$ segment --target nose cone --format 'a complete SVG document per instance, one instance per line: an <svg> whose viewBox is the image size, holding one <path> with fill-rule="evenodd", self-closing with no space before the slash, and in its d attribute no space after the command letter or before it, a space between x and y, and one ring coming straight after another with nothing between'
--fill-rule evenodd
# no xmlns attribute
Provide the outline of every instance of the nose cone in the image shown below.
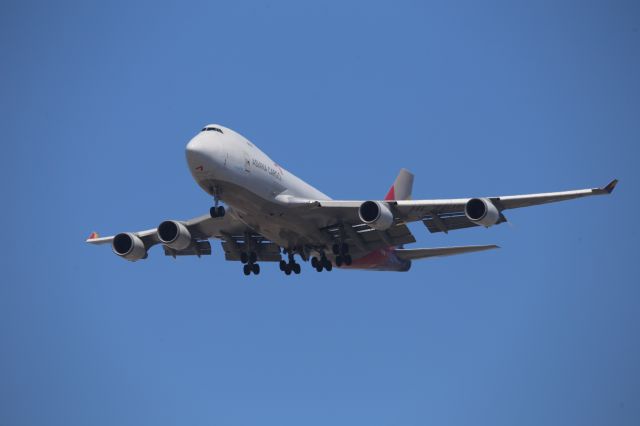
<svg viewBox="0 0 640 426"><path fill-rule="evenodd" d="M205 177L206 171L209 167L208 166L209 157L206 140L201 134L199 134L189 141L186 147L186 159L190 170L196 179Z"/></svg>
<svg viewBox="0 0 640 426"><path fill-rule="evenodd" d="M192 139L186 146L186 159L191 173L197 181L220 178L225 174L226 158L226 150L223 136L215 132L201 132Z"/></svg>
<svg viewBox="0 0 640 426"><path fill-rule="evenodd" d="M203 138L199 134L192 139L188 143L186 146L186 155L188 163L191 165L192 162L197 162L201 160L203 155L205 151L205 147Z"/></svg>

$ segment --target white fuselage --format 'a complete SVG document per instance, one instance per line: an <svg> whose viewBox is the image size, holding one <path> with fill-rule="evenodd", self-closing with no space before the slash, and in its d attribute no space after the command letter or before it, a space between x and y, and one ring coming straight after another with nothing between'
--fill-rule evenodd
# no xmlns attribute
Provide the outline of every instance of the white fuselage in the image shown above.
<svg viewBox="0 0 640 426"><path fill-rule="evenodd" d="M199 186L211 195L217 197L231 207L231 212L250 227L283 247L293 247L306 245L305 236L314 235L318 237L317 227L306 223L298 217L290 214L284 201L288 197L318 200L329 200L328 196L281 167L247 139L231 129L218 125L209 125L188 143L186 149L186 156L190 171Z"/></svg>

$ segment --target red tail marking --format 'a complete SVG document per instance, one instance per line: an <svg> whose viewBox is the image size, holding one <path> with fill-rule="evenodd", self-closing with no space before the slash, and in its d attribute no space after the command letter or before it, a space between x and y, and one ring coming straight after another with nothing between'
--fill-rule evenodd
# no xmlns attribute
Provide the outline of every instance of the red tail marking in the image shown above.
<svg viewBox="0 0 640 426"><path fill-rule="evenodd" d="M392 185L384 199L385 200L395 200L395 190L394 185Z"/></svg>

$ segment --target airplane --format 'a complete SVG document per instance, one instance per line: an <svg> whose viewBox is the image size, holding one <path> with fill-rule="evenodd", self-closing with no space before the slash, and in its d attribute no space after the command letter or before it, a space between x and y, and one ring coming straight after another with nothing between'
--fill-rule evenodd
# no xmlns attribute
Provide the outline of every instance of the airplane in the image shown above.
<svg viewBox="0 0 640 426"><path fill-rule="evenodd" d="M212 124L205 127L186 144L186 160L194 181L214 199L209 213L186 221L166 220L153 229L137 232L125 232L103 238L94 232L85 242L92 244L111 244L113 252L121 258L131 261L146 259L151 246L162 244L165 255L174 257L212 255L210 239L220 239L226 260L242 262L244 275L260 274L260 262L276 262L286 275L298 274L302 271L296 255L319 272L332 270L334 266L343 269L360 269L382 271L409 271L413 260L496 249L498 245L489 245L408 249L403 246L416 242L406 223L422 222L431 234L479 226L487 228L506 222L505 210L532 206L589 196L611 194L617 183L617 178L600 188L523 195L424 200L411 200L414 175L405 169L401 170L383 200L334 200L283 168L242 135L221 125Z"/></svg>

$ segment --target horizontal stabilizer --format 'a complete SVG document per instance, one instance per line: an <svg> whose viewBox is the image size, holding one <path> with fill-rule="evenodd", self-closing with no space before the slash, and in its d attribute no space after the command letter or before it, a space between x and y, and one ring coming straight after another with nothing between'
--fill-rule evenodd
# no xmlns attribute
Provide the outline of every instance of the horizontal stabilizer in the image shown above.
<svg viewBox="0 0 640 426"><path fill-rule="evenodd" d="M410 249L396 249L395 253L400 259L407 260L413 260L431 257L446 256L467 253L489 250L499 248L497 245L482 245L478 246L468 246L450 247L432 248Z"/></svg>
<svg viewBox="0 0 640 426"><path fill-rule="evenodd" d="M112 236L104 237L100 237L98 233L93 231L85 241L86 243L95 244L104 244L111 243L114 237Z"/></svg>

